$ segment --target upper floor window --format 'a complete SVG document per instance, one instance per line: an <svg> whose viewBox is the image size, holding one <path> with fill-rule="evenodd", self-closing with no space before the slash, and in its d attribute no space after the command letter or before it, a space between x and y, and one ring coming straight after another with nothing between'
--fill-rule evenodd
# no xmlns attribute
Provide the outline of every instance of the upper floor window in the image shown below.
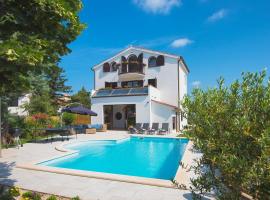
<svg viewBox="0 0 270 200"><path fill-rule="evenodd" d="M121 58L121 66L122 64L121 69L121 73L126 73L127 71L127 60L123 55Z"/></svg>
<svg viewBox="0 0 270 200"><path fill-rule="evenodd" d="M105 82L105 88L116 88L117 86L117 82Z"/></svg>
<svg viewBox="0 0 270 200"><path fill-rule="evenodd" d="M132 56L131 54L128 58L128 66L129 72L137 72L138 65L137 56L132 54Z"/></svg>
<svg viewBox="0 0 270 200"><path fill-rule="evenodd" d="M135 87L143 87L143 80L140 80L136 81L127 81L121 82L121 85L124 89L126 87L130 88Z"/></svg>
<svg viewBox="0 0 270 200"><path fill-rule="evenodd" d="M165 62L164 56L162 55L160 55L156 57L152 56L148 59L148 67L154 67L163 66Z"/></svg>
<svg viewBox="0 0 270 200"><path fill-rule="evenodd" d="M103 72L110 72L110 64L107 62L103 64Z"/></svg>
<svg viewBox="0 0 270 200"><path fill-rule="evenodd" d="M156 57L153 56L149 58L148 61L148 67L156 67L157 66L157 62Z"/></svg>
<svg viewBox="0 0 270 200"><path fill-rule="evenodd" d="M117 71L117 63L113 61L111 64L111 71Z"/></svg>
<svg viewBox="0 0 270 200"><path fill-rule="evenodd" d="M9 104L9 106L14 107L18 107L19 103L18 98L15 98L11 100Z"/></svg>
<svg viewBox="0 0 270 200"><path fill-rule="evenodd" d="M138 55L138 62L139 64L143 64L143 53L142 53Z"/></svg>
<svg viewBox="0 0 270 200"><path fill-rule="evenodd" d="M164 59L164 56L163 55L159 55L157 58L156 63L157 66L164 66L164 61L165 63Z"/></svg>

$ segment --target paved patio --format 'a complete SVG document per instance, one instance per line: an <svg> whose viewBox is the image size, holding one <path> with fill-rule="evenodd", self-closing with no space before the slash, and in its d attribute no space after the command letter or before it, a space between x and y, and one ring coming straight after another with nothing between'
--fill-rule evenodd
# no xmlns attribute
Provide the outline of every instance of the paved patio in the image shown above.
<svg viewBox="0 0 270 200"><path fill-rule="evenodd" d="M80 196L84 200L163 200L168 200L191 199L191 195L189 191L179 190L171 188L167 188L152 186L130 183L92 178L83 177L61 174L46 172L17 168L16 165L18 164L40 160L48 159L52 157L63 155L65 153L55 150L55 147L68 142L56 141L51 142L37 143L29 143L18 149L12 148L3 150L3 158L0 158L0 184L13 185L26 189L68 197ZM104 133L99 133L92 135L78 135L78 140L101 139L120 139L128 136L127 132L121 131L112 131ZM76 140L74 136L71 141Z"/></svg>

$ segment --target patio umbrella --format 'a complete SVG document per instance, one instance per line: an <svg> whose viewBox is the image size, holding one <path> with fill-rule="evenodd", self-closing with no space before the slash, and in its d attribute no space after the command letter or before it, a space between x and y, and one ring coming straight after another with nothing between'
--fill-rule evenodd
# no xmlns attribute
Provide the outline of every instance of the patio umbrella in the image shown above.
<svg viewBox="0 0 270 200"><path fill-rule="evenodd" d="M67 107L62 109L62 112L66 112L71 113L83 115L96 116L97 116L97 113L96 113L89 109L85 107L81 106L78 106L74 107Z"/></svg>

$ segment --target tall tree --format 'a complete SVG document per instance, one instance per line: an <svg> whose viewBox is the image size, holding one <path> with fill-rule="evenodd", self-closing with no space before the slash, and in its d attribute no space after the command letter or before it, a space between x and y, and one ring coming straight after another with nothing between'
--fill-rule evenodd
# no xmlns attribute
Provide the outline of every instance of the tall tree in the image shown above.
<svg viewBox="0 0 270 200"><path fill-rule="evenodd" d="M91 108L90 96L90 92L87 92L87 91L83 86L80 91L79 91L71 97L72 102L75 103L79 103L88 108Z"/></svg>
<svg viewBox="0 0 270 200"><path fill-rule="evenodd" d="M71 50L66 46L77 37L85 26L80 22L78 14L82 7L82 3L81 0L6 0L0 0L0 44L0 95L15 91L20 91L29 88L29 71L35 71L36 73L40 73L49 68L58 64L61 56L68 54Z"/></svg>
<svg viewBox="0 0 270 200"><path fill-rule="evenodd" d="M44 74L40 75L35 75L31 73L33 75L29 78L30 86L29 93L31 93L30 102L23 107L31 114L39 113L54 114L56 113L56 109L54 107L52 103L52 99L50 97L50 89L49 84Z"/></svg>
<svg viewBox="0 0 270 200"><path fill-rule="evenodd" d="M62 97L63 93L68 93L71 91L71 87L65 85L67 80L64 73L65 71L61 68L57 66L52 66L48 71L46 76L48 81L48 83L50 90L50 97L52 100L53 105L58 106L59 98Z"/></svg>

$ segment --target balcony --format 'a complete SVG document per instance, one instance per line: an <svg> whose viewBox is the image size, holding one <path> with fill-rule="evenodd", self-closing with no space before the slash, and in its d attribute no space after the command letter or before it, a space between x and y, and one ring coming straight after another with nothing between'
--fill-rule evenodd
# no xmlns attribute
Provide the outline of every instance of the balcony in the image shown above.
<svg viewBox="0 0 270 200"><path fill-rule="evenodd" d="M125 64L124 62L121 66L120 66L118 71L119 77L119 81L139 80L143 80L145 76L144 69L144 68L143 64L140 64L136 62L132 63Z"/></svg>

